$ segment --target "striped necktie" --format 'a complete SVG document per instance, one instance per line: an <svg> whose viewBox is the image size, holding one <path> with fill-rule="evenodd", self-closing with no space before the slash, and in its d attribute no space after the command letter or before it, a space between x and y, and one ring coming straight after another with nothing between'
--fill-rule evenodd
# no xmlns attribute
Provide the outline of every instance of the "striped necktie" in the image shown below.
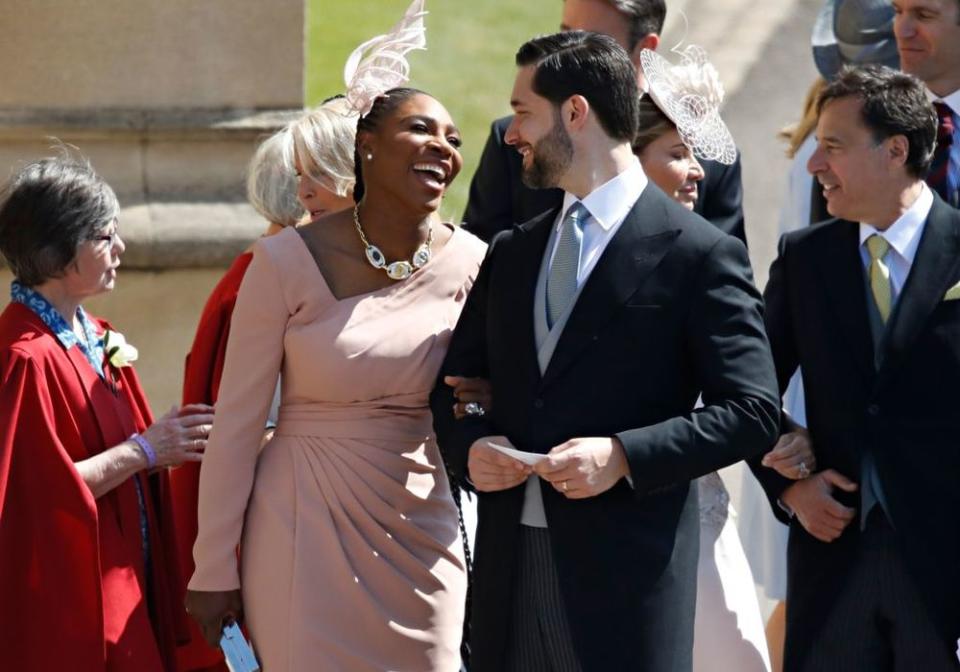
<svg viewBox="0 0 960 672"><path fill-rule="evenodd" d="M583 226L589 217L589 212L581 202L577 202L569 208L561 224L560 236L547 279L546 300L548 327L552 327L564 312L577 291L577 283L583 234Z"/></svg>

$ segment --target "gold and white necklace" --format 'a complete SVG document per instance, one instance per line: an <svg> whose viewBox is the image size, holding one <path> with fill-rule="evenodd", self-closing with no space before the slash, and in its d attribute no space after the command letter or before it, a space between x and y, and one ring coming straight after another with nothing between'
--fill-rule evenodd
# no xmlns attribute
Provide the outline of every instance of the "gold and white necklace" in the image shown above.
<svg viewBox="0 0 960 672"><path fill-rule="evenodd" d="M379 248L368 241L359 221L359 203L353 209L353 220L360 238L365 248L365 256L372 267L382 269L392 279L397 281L406 279L416 270L425 266L431 260L431 245L433 237L433 231L432 222L429 226L427 239L415 252L409 261L401 260L388 263L385 256Z"/></svg>

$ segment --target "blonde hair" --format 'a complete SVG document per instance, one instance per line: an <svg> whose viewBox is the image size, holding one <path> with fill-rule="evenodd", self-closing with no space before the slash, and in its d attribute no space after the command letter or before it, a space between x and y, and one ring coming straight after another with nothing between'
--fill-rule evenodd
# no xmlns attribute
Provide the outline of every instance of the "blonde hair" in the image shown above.
<svg viewBox="0 0 960 672"><path fill-rule="evenodd" d="M825 79L818 76L811 85L804 100L802 116L800 120L785 127L778 134L778 138L787 142L788 146L786 153L788 157L792 159L806 139L814 130L818 121L817 101L821 93L827 84Z"/></svg>
<svg viewBox="0 0 960 672"><path fill-rule="evenodd" d="M297 182L293 158L293 143L291 134L288 128L284 128L270 136L259 145L249 164L247 174L247 198L251 205L269 222L284 226L290 226L296 224L303 214L303 208L297 198Z"/></svg>
<svg viewBox="0 0 960 672"><path fill-rule="evenodd" d="M295 155L299 160L301 172L313 180L328 188L341 197L349 196L355 184L354 165L354 154L357 118L343 97L328 100L289 125L293 140Z"/></svg>

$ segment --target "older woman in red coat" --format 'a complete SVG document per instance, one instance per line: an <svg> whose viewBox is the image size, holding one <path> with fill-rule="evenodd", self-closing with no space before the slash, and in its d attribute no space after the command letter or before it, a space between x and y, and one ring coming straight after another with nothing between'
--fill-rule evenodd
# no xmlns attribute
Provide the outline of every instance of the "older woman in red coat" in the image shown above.
<svg viewBox="0 0 960 672"><path fill-rule="evenodd" d="M0 632L2 668L14 670L69 670L79 672L170 672L175 669L175 641L186 633L183 607L175 601L176 562L165 467L200 460L212 422L211 408L200 404L173 410L155 423L131 363L137 354L107 322L88 315L80 304L88 297L112 290L124 245L119 234L117 197L86 162L62 156L29 164L7 184L0 198L0 250L15 274L10 303L0 316Z"/></svg>

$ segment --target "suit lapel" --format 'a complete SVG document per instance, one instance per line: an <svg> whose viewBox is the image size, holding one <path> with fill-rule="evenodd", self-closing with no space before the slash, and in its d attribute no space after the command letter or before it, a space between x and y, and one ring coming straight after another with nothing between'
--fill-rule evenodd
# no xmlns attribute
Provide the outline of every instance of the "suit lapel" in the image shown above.
<svg viewBox="0 0 960 672"><path fill-rule="evenodd" d="M844 337L850 349L852 357L858 364L868 381L872 381L875 376L873 337L870 328L862 261L860 257L858 227L856 223L841 221L835 224L836 239L828 238L823 254L824 264L809 270L820 281L826 304L830 306L839 331Z"/></svg>
<svg viewBox="0 0 960 672"><path fill-rule="evenodd" d="M960 272L960 231L956 225L954 211L939 200L935 199L921 238L914 261L888 326L885 344L884 364L881 370L882 375L895 365L916 339L932 313Z"/></svg>
<svg viewBox="0 0 960 672"><path fill-rule="evenodd" d="M674 224L658 190L649 186L637 201L599 259L576 301L543 378L542 386L547 386L561 374L595 338L598 333L658 265L680 233L679 227Z"/></svg>
<svg viewBox="0 0 960 672"><path fill-rule="evenodd" d="M546 212L515 228L515 244L507 247L501 261L507 277L503 285L505 301L504 314L510 328L505 331L508 339L513 339L510 350L514 352L525 352L524 362L530 362L538 381L540 376L534 327L534 301L537 278L552 224L556 219L559 207Z"/></svg>

